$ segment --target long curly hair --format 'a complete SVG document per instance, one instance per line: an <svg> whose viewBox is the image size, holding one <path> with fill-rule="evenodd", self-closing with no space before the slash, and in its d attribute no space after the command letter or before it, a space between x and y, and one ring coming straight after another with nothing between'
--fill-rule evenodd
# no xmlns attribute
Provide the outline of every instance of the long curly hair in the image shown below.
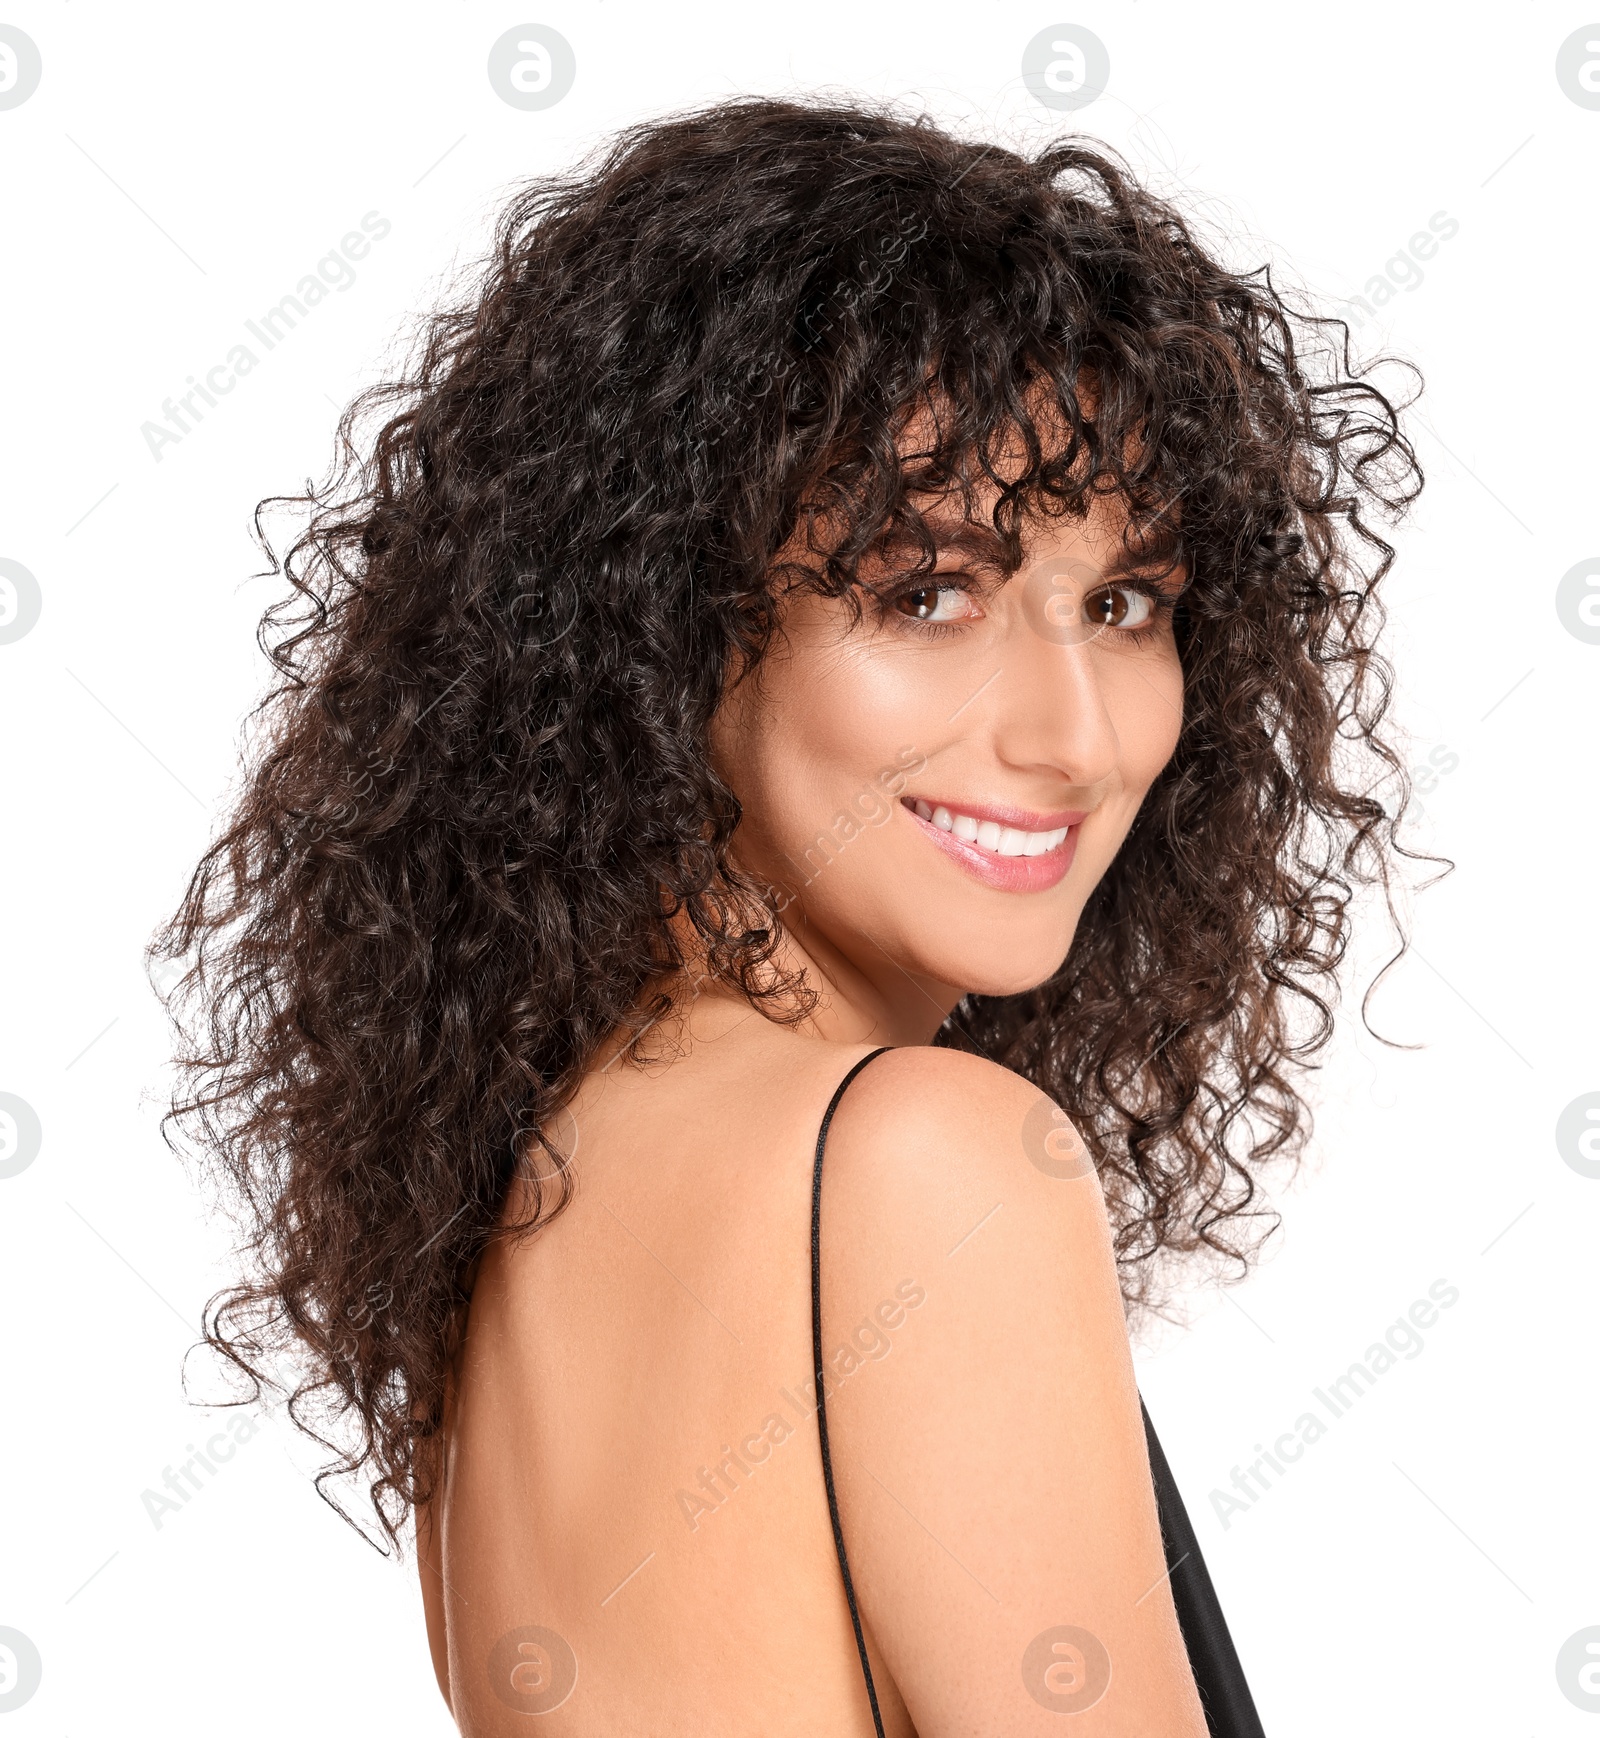
<svg viewBox="0 0 1600 1738"><path fill-rule="evenodd" d="M345 411L327 480L257 507L256 535L293 590L265 614L260 635L275 683L255 716L242 791L151 957L183 962L175 1123L214 1168L247 1233L246 1278L212 1300L205 1338L255 1381L289 1393L291 1415L335 1456L322 1476L366 1485L386 1541L437 1478L435 1448L475 1267L491 1238L545 1224L567 1202L566 1178L534 1191L532 1216L507 1225L508 1189L532 1142L551 1144L564 1105L603 1046L625 1052L660 1010L690 954L779 1019L781 914L728 860L740 806L707 761L707 729L732 670L750 668L769 645L785 588L858 596L861 559L893 547L932 564L917 505L929 486L992 499L991 521L1018 558L1028 525L1115 490L1136 524L1164 526L1190 576L1175 622L1185 681L1185 724L1125 843L1089 902L1063 967L1036 989L1009 997L968 996L938 1041L970 1046L1037 1083L1073 1116L1103 1174L1129 1311L1157 1307L1165 1257L1212 1255L1243 1269L1275 1219L1258 1204L1256 1171L1303 1146L1310 1115L1292 1082L1331 1031L1336 977L1357 889L1379 885L1392 912L1401 757L1382 739L1391 675L1373 647L1382 619L1373 591L1394 555L1375 525L1393 521L1422 484L1397 408L1353 363L1339 322L1290 304L1264 271L1232 271L1113 154L1070 137L1028 158L882 107L741 100L638 127L613 140L581 173L522 187L500 216L492 252L469 289L424 320L403 376L367 390ZM310 508L280 569L260 511L289 500ZM915 463L902 450L919 406L935 429ZM774 572L797 529L815 559Z"/></svg>

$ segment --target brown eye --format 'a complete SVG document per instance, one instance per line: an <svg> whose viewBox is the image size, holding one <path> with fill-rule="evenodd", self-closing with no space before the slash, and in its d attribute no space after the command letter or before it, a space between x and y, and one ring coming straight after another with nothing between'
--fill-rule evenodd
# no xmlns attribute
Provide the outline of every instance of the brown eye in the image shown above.
<svg viewBox="0 0 1600 1738"><path fill-rule="evenodd" d="M895 600L895 608L904 614L920 620L932 619L936 613L941 593L940 588L928 586L916 588L900 594Z"/></svg>
<svg viewBox="0 0 1600 1738"><path fill-rule="evenodd" d="M1085 600L1085 614L1094 626L1136 629L1146 626L1154 613L1154 603L1146 594L1121 586L1114 586L1095 593Z"/></svg>
<svg viewBox="0 0 1600 1738"><path fill-rule="evenodd" d="M1086 600L1085 607L1087 618L1096 626L1117 626L1127 615L1126 595L1113 588L1108 588L1094 594Z"/></svg>
<svg viewBox="0 0 1600 1738"><path fill-rule="evenodd" d="M895 611L911 619L933 626L942 626L960 621L981 619L982 613L964 586L928 584L914 585L895 595L892 601Z"/></svg>

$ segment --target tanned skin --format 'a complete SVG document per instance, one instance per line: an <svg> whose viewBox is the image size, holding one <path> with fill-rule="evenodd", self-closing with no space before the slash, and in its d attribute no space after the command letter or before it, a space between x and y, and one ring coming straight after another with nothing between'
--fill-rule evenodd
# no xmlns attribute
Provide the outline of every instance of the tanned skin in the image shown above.
<svg viewBox="0 0 1600 1738"><path fill-rule="evenodd" d="M1107 1216L1098 1178L1064 1116L1013 1073L930 1041L963 993L1013 994L1049 978L1065 958L1086 903L1179 739L1184 681L1166 608L1181 572L1148 586L1121 573L1122 509L1102 496L1086 519L1040 526L1010 577L954 522L936 574L855 622L846 603L798 593L785 602L781 639L751 679L731 686L711 731L714 762L744 804L735 859L785 895L782 963L802 967L820 1002L797 1027L768 1020L722 984L684 982L639 1065L599 1054L562 1124L576 1192L569 1208L531 1239L494 1243L480 1269L449 1411L442 1482L417 1526L429 1634L441 1688L467 1738L529 1730L529 1717L495 1691L512 1631L550 1630L570 1648L576 1680L537 1726L549 1738L803 1738L873 1731L827 1511L811 1392L809 1240L813 1146L827 1100L854 1062L886 1044L845 1096L828 1141L822 1222L824 1343L835 1383L826 1402L840 1512L886 1730L894 1738L1060 1734L1063 1714L1029 1691L1029 1644L1056 1625L1091 1631L1109 1658L1109 1683L1071 1722L1075 1738L1203 1738L1206 1729L1169 1591ZM1041 823L1077 814L1069 867L1048 886L994 885L921 815L986 808ZM531 1642L517 1683L534 1694L570 1668ZM1085 1662L1046 1643L1047 1690L1071 1689Z"/></svg>

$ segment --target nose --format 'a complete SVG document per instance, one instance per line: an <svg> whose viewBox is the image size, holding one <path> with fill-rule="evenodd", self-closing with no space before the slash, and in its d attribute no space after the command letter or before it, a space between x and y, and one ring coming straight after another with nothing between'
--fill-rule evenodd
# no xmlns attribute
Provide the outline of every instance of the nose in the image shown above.
<svg viewBox="0 0 1600 1738"><path fill-rule="evenodd" d="M993 708L995 750L1000 760L1020 771L1048 775L1054 783L1063 780L1092 802L1114 783L1119 770L1121 746L1104 681L1104 653L1093 638L1071 637L1063 643L1019 622L1008 647Z"/></svg>

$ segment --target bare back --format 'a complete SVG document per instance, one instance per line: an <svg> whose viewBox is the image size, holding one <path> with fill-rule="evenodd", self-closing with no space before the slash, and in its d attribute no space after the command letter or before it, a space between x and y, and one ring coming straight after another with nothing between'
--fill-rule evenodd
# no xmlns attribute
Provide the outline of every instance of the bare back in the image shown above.
<svg viewBox="0 0 1600 1738"><path fill-rule="evenodd" d="M467 1737L524 1729L531 1712L551 1734L872 1734L873 1726L824 1496L813 1384L809 1250L813 1151L822 1114L841 1079L874 1046L822 1043L725 1007L676 1059L641 1070L620 1063L589 1078L573 1106L575 1195L569 1207L531 1240L494 1246L479 1274L451 1412L444 1487L418 1525L424 1590L440 1682ZM919 1568L920 1531L954 1542L972 1525L957 1470L963 1456L991 1457L994 1447L960 1426L964 1359L993 1360L995 1348L959 1346L970 1305L946 1285L942 1318L927 1307L929 1263L992 1190L981 1162L933 1190L889 1156L907 1098L949 1066L1003 1072L949 1053L908 1050L874 1064L851 1091L830 1154L822 1300L833 1457L885 1733L916 1738L897 1673L926 1677L900 1628L886 1657L874 1618L912 1612L923 1629L954 1620L972 1588L942 1560ZM1087 1348L1085 1369L1108 1373L1110 1401L1080 1382L1085 1431L1112 1451L1093 1477L1106 1481L1114 1545L1082 1535L1082 1552L1111 1551L1141 1593L1163 1573L1125 1341ZM1132 1620L1146 1629L1181 1702L1182 1644L1163 1594ZM1062 1285L1099 1291L1101 1338L1121 1335L1110 1264ZM948 1430L954 1459L917 1461L916 1438ZM875 1475L895 1466L894 1487L918 1492L910 1520ZM1023 1477L1008 1525L1035 1532ZM958 1729L924 1715L923 1738ZM1089 1719L1083 1731L1134 1730ZM976 1579L1005 1581L993 1560ZM1181 1722L1144 1731L1204 1732ZM894 1198L906 1186L925 1208ZM1012 1396L1032 1420L1034 1398ZM956 1555L983 1554L969 1537Z"/></svg>

